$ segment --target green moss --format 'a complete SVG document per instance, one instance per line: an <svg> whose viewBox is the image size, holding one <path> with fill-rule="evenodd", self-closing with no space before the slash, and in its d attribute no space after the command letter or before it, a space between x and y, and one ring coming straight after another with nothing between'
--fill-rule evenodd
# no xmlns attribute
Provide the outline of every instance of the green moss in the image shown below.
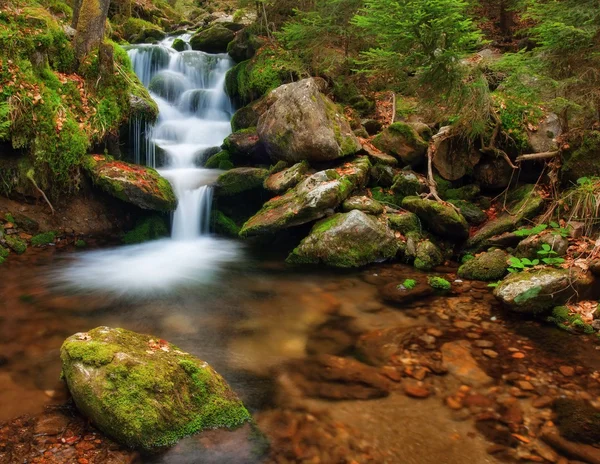
<svg viewBox="0 0 600 464"><path fill-rule="evenodd" d="M168 236L169 232L168 228L163 218L157 215L153 215L139 221L135 228L125 234L122 240L124 244L133 244L142 243L147 241L154 240Z"/></svg>
<svg viewBox="0 0 600 464"><path fill-rule="evenodd" d="M6 213L4 217L5 217L6 221L7 221L11 223L15 224L15 220L11 213Z"/></svg>
<svg viewBox="0 0 600 464"><path fill-rule="evenodd" d="M256 189L262 189L265 179L269 176L269 171L265 169L255 168L236 168L228 171L218 177L217 182L219 188L218 191L219 195L228 196L234 195Z"/></svg>
<svg viewBox="0 0 600 464"><path fill-rule="evenodd" d="M27 250L27 245L25 241L15 235L6 235L4 238L8 247L18 254L22 254Z"/></svg>
<svg viewBox="0 0 600 464"><path fill-rule="evenodd" d="M10 253L9 250L0 245L0 264L3 264Z"/></svg>
<svg viewBox="0 0 600 464"><path fill-rule="evenodd" d="M256 127L258 123L258 115L252 104L239 109L234 114L231 120L232 131L234 132L251 127Z"/></svg>
<svg viewBox="0 0 600 464"><path fill-rule="evenodd" d="M86 241L82 239L78 239L75 243L75 246L78 248L83 248L87 247L87 245Z"/></svg>
<svg viewBox="0 0 600 464"><path fill-rule="evenodd" d="M439 277L428 277L428 284L434 289L439 291L446 292L451 290L451 283L447 280L443 278Z"/></svg>
<svg viewBox="0 0 600 464"><path fill-rule="evenodd" d="M161 40L167 35L158 26L142 19L133 17L129 17L122 26L124 34L129 42L139 43L146 42L152 39L157 40Z"/></svg>
<svg viewBox="0 0 600 464"><path fill-rule="evenodd" d="M459 188L449 188L445 190L443 198L447 200L457 200L472 201L479 196L480 192L479 186L474 184L470 184Z"/></svg>
<svg viewBox="0 0 600 464"><path fill-rule="evenodd" d="M420 222L417 216L413 213L408 212L401 214L392 214L388 215L388 220L390 227L394 230L399 232L404 235L411 232L421 232L421 227Z"/></svg>
<svg viewBox="0 0 600 464"><path fill-rule="evenodd" d="M562 172L564 179L573 182L582 177L589 177L600 176L600 131L592 131L584 135L582 143L577 149L567 156L562 168Z"/></svg>
<svg viewBox="0 0 600 464"><path fill-rule="evenodd" d="M184 51L186 48L186 44L183 40L178 38L173 41L172 48L180 52Z"/></svg>
<svg viewBox="0 0 600 464"><path fill-rule="evenodd" d="M474 204L467 201L461 200L448 200L448 203L452 204L458 208L460 212L469 223L475 225L480 225L488 220L488 216L479 207Z"/></svg>
<svg viewBox="0 0 600 464"><path fill-rule="evenodd" d="M213 155L205 162L204 167L211 169L223 169L222 165L223 166L232 166L227 168L228 169L233 168L233 164L231 161L231 156L229 152L223 150Z"/></svg>
<svg viewBox="0 0 600 464"><path fill-rule="evenodd" d="M90 341L85 343L75 342L66 343L63 347L69 354L69 356L73 361L82 363L89 366L100 367L110 363L113 359L115 355L119 350L119 346L92 341Z"/></svg>
<svg viewBox="0 0 600 464"><path fill-rule="evenodd" d="M465 261L458 271L458 275L463 278L471 280L488 281L497 281L506 275L507 271L507 266L508 254L501 250L484 253L479 256L470 258Z"/></svg>
<svg viewBox="0 0 600 464"><path fill-rule="evenodd" d="M417 243L416 255L414 263L414 267L420 270L428 271L443 263L444 259L439 247L429 240L425 240Z"/></svg>
<svg viewBox="0 0 600 464"><path fill-rule="evenodd" d="M576 332L588 334L592 334L595 333L595 329L591 325L584 322L581 315L571 312L567 306L559 306L552 309L552 315L547 318L547 321L554 324L559 328L571 332Z"/></svg>
<svg viewBox="0 0 600 464"><path fill-rule="evenodd" d="M401 196L397 196L390 190L386 190L381 187L376 187L371 190L371 195L373 199L381 203L397 207L400 207L403 197Z"/></svg>
<svg viewBox="0 0 600 464"><path fill-rule="evenodd" d="M240 231L240 227L234 221L219 210L213 210L212 215L212 222L215 232L218 234L230 237L237 237Z"/></svg>
<svg viewBox="0 0 600 464"><path fill-rule="evenodd" d="M53 243L56 238L56 233L51 231L47 232L35 235L31 240L31 245L36 246L46 245L52 243Z"/></svg>

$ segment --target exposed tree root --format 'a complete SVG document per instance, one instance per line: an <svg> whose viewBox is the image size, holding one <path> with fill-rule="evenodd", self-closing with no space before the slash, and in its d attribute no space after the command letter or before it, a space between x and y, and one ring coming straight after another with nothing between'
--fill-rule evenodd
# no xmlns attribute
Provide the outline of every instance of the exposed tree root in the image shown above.
<svg viewBox="0 0 600 464"><path fill-rule="evenodd" d="M35 188L42 196L50 208L51 210L52 215L54 215L55 211L53 207L45 193L44 193L42 189L40 189L35 180L33 177L33 173L31 169L27 174L27 178L31 181Z"/></svg>

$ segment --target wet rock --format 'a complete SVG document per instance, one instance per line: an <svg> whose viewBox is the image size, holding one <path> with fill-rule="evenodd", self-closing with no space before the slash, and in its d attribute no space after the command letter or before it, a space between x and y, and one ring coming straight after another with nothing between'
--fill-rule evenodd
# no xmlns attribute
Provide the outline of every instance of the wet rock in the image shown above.
<svg viewBox="0 0 600 464"><path fill-rule="evenodd" d="M366 182L370 166L368 158L360 157L353 161L344 164L336 169L331 169L315 173L301 182L295 187L282 196L274 198L267 202L259 212L245 223L240 233L241 236L250 236L270 234L286 228L308 223L321 218L329 214L345 200L355 188L361 188Z"/></svg>
<svg viewBox="0 0 600 464"><path fill-rule="evenodd" d="M433 200L422 199L418 197L406 197L402 202L402 207L416 214L429 230L443 237L449 237L457 239L466 239L469 234L469 227L464 217L452 207Z"/></svg>
<svg viewBox="0 0 600 464"><path fill-rule="evenodd" d="M331 266L347 268L363 266L369 263L382 261L394 257L398 250L398 243L393 232L387 227L387 223L357 210L353 210L348 213L339 213L317 223L313 228L310 233L288 257L286 262L296 264L316 264L321 263Z"/></svg>
<svg viewBox="0 0 600 464"><path fill-rule="evenodd" d="M265 182L265 188L277 194L281 194L294 187L301 181L302 181L307 174L310 168L307 162L303 161L294 165L291 167L282 171L270 175Z"/></svg>
<svg viewBox="0 0 600 464"><path fill-rule="evenodd" d="M345 358L328 355L322 355L292 363L289 367L289 374L298 387L303 390L306 395L316 397L339 400L380 398L388 395L391 389L391 383L378 369L350 358Z"/></svg>
<svg viewBox="0 0 600 464"><path fill-rule="evenodd" d="M444 259L441 251L438 246L429 240L422 240L417 245L414 263L415 268L425 271L428 271L443 263Z"/></svg>
<svg viewBox="0 0 600 464"><path fill-rule="evenodd" d="M391 228L396 231L400 232L401 234L405 235L411 232L420 232L421 230L420 220L416 214L408 212L405 212L397 214L388 214L388 222Z"/></svg>
<svg viewBox="0 0 600 464"><path fill-rule="evenodd" d="M514 255L520 258L527 258L532 259L539 258L537 252L541 249L544 244L548 245L557 254L551 255L554 256L560 257L565 255L569 246L569 242L567 238L563 238L560 234L550 231L546 231L540 234L531 236L521 241L518 245Z"/></svg>
<svg viewBox="0 0 600 464"><path fill-rule="evenodd" d="M424 399L430 397L432 392L427 386L422 385L422 382L412 382L410 383L405 383L403 386L403 390L406 395L412 398L420 399Z"/></svg>
<svg viewBox="0 0 600 464"><path fill-rule="evenodd" d="M267 111L260 117L257 128L259 137L272 159L294 163L305 160L311 162L329 161L354 154L361 150L361 145L354 135L346 118L336 105L321 93L315 79L306 79L301 81L281 86L270 93L267 98Z"/></svg>
<svg viewBox="0 0 600 464"><path fill-rule="evenodd" d="M119 199L144 209L160 211L173 211L176 207L176 198L169 182L158 174L158 172L151 168L117 161L110 157L101 155L89 155L84 162L84 168L96 185L109 194Z"/></svg>
<svg viewBox="0 0 600 464"><path fill-rule="evenodd" d="M342 207L343 211L347 212L355 210L361 211L367 214L378 215L382 214L384 212L384 208L381 203L366 196L355 196L350 198L349 198L343 202Z"/></svg>
<svg viewBox="0 0 600 464"><path fill-rule="evenodd" d="M466 248L475 251L480 251L486 248L486 241L490 238L494 236L515 230L524 220L531 219L539 212L543 205L544 201L533 185L526 185L513 191L508 198L509 204L507 211L487 223L480 229L467 241Z"/></svg>
<svg viewBox="0 0 600 464"><path fill-rule="evenodd" d="M556 269L549 268L535 271L528 271L512 274L502 281L494 291L494 296L512 311L531 314L539 313L565 303L576 293L577 289L582 290L590 285L592 281L591 276L564 269Z"/></svg>
<svg viewBox="0 0 600 464"><path fill-rule="evenodd" d="M434 289L423 279L416 282L418 283L412 288L408 289L401 283L396 282L390 283L380 288L380 294L383 300L390 303L403 304L428 297L434 294Z"/></svg>
<svg viewBox="0 0 600 464"><path fill-rule="evenodd" d="M235 36L234 32L220 24L215 24L206 29L199 32L190 38L190 44L193 50L197 50L209 53L223 53L227 52L227 48L229 43L234 40Z"/></svg>
<svg viewBox="0 0 600 464"><path fill-rule="evenodd" d="M410 344L411 340L415 334L412 330L402 327L394 328L373 331L365 334L360 337L356 345L357 351L364 360L370 364L377 366L383 366L393 364L393 358L397 355L401 354L406 347Z"/></svg>
<svg viewBox="0 0 600 464"><path fill-rule="evenodd" d="M493 379L486 374L479 366L471 354L469 341L464 340L445 343L441 348L443 364L447 369L449 373L453 375L463 383L475 387L480 387L487 386L493 383Z"/></svg>
<svg viewBox="0 0 600 464"><path fill-rule="evenodd" d="M234 168L220 175L217 180L217 193L221 196L230 196L257 189L262 189L265 181L269 174L269 170L258 168Z"/></svg>
<svg viewBox="0 0 600 464"><path fill-rule="evenodd" d="M258 155L261 149L258 136L255 128L249 128L247 129L243 129L233 133L226 138L223 144L222 148L234 156L244 159L248 159Z"/></svg>
<svg viewBox="0 0 600 464"><path fill-rule="evenodd" d="M363 125L369 135L375 135L381 131L382 129L382 124L380 121L373 119L365 119L361 121L362 127Z"/></svg>
<svg viewBox="0 0 600 464"><path fill-rule="evenodd" d="M66 340L61 349L64 378L78 409L102 431L124 445L135 448L150 449L172 445L185 436L207 429L234 429L252 420L251 416L224 380L206 363L180 350L163 340L121 329L100 327L88 332L75 334Z"/></svg>
<svg viewBox="0 0 600 464"><path fill-rule="evenodd" d="M458 275L463 278L471 280L488 281L497 281L506 275L508 266L507 262L509 255L505 252L501 250L496 250L483 253L468 261L459 268Z"/></svg>
<svg viewBox="0 0 600 464"><path fill-rule="evenodd" d="M415 166L424 161L428 146L415 129L409 125L401 122L396 122L387 128L373 139L372 143L378 149L401 160L403 164L408 165Z"/></svg>
<svg viewBox="0 0 600 464"><path fill-rule="evenodd" d="M395 176L393 184L391 188L396 195L400 197L413 196L417 196L429 190L428 189L426 178L412 171L402 170Z"/></svg>
<svg viewBox="0 0 600 464"><path fill-rule="evenodd" d="M564 438L554 429L547 428L543 430L540 438L549 445L562 454L563 454L589 464L600 464L600 449L589 445L579 443L575 443Z"/></svg>
<svg viewBox="0 0 600 464"><path fill-rule="evenodd" d="M480 225L488 220L488 216L477 206L467 201L463 200L448 200L449 203L457 207L468 222L473 225Z"/></svg>
<svg viewBox="0 0 600 464"><path fill-rule="evenodd" d="M234 39L227 45L227 51L233 60L237 63L251 59L262 44L262 40L252 33L249 28L245 28L236 34Z"/></svg>
<svg viewBox="0 0 600 464"><path fill-rule="evenodd" d="M587 401L564 398L559 398L554 404L553 408L556 414L556 422L562 436L569 440L581 443L594 444L600 443L600 410L596 409Z"/></svg>

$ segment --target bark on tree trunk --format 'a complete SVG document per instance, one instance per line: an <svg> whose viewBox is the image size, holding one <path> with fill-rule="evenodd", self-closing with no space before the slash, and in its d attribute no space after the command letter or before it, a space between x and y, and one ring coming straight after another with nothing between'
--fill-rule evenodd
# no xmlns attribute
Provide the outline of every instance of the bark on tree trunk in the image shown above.
<svg viewBox="0 0 600 464"><path fill-rule="evenodd" d="M73 0L73 13L71 27L76 30L78 21L82 0Z"/></svg>
<svg viewBox="0 0 600 464"><path fill-rule="evenodd" d="M103 41L110 0L81 0L81 6L79 10L75 37L74 42L76 56L79 61Z"/></svg>

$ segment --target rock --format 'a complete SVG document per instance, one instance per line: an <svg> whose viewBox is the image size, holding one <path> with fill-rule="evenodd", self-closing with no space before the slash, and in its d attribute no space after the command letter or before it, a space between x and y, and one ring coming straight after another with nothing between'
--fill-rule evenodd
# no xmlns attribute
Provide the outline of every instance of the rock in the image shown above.
<svg viewBox="0 0 600 464"><path fill-rule="evenodd" d="M499 355L496 351L489 349L485 349L482 351L484 355L492 359L494 359L498 357Z"/></svg>
<svg viewBox="0 0 600 464"><path fill-rule="evenodd" d="M258 134L257 136L256 128L249 128L247 129L243 129L233 133L226 138L223 143L222 148L230 153L231 155L243 158L251 158L256 154L260 144Z"/></svg>
<svg viewBox="0 0 600 464"><path fill-rule="evenodd" d="M464 384L474 387L484 387L493 383L493 379L486 374L478 365L476 361L472 356L470 350L470 343L465 340L456 341L445 343L441 348L443 365L447 368L449 373L453 375Z"/></svg>
<svg viewBox="0 0 600 464"><path fill-rule="evenodd" d="M227 52L236 63L239 63L252 58L256 53L262 44L262 41L247 28L245 28L236 34L234 39L227 45Z"/></svg>
<svg viewBox="0 0 600 464"><path fill-rule="evenodd" d="M541 435L542 440L562 454L575 458L578 461L568 461L571 462L584 462L588 464L600 464L600 449L592 446L579 443L572 442L562 437L553 429L544 429ZM562 464L567 461L558 461Z"/></svg>
<svg viewBox="0 0 600 464"><path fill-rule="evenodd" d="M572 377L575 373L575 369L571 366L560 366L559 369L560 373L566 377Z"/></svg>
<svg viewBox="0 0 600 464"><path fill-rule="evenodd" d="M362 363L351 358L343 358L330 355L320 355L312 358L291 363L289 367L289 373L293 382L308 396L339 400L356 399L370 399L388 396L391 389L391 382L381 374L379 369Z"/></svg>
<svg viewBox="0 0 600 464"><path fill-rule="evenodd" d="M474 171L474 178L481 187L487 189L504 189L509 185L513 174L513 170L504 159L493 157L485 157L480 163L475 166Z"/></svg>
<svg viewBox="0 0 600 464"><path fill-rule="evenodd" d="M157 120L159 111L156 103L152 100L148 93L148 98L143 98L137 95L130 94L129 99L130 117L132 120L136 118L150 123L154 123Z"/></svg>
<svg viewBox="0 0 600 464"><path fill-rule="evenodd" d="M347 120L341 111L334 103L321 93L315 79L306 79L301 81L284 85L272 91L267 98L267 111L260 117L257 128L260 139L273 160L281 160L291 163L302 161L317 162L328 161L354 154L361 150L361 145L353 133Z"/></svg>
<svg viewBox="0 0 600 464"><path fill-rule="evenodd" d="M567 439L576 442L597 445L600 441L600 411L586 401L566 398L560 398L555 401L553 408L556 414L556 422L562 436Z"/></svg>
<svg viewBox="0 0 600 464"><path fill-rule="evenodd" d="M435 267L443 264L444 260L442 253L438 246L429 240L424 240L419 242L416 249L416 256L414 262L414 267L420 270L427 271L431 270Z"/></svg>
<svg viewBox="0 0 600 464"><path fill-rule="evenodd" d="M356 343L356 349L359 356L371 365L378 366L384 366L393 364L393 358L397 355L402 354L405 348L409 346L413 333L411 329L404 327L397 327L369 332L361 336Z"/></svg>
<svg viewBox="0 0 600 464"><path fill-rule="evenodd" d="M419 135L416 130L409 125L401 122L397 122L392 124L381 133L374 138L372 142L376 148L388 154L399 158L405 165L416 166L423 162L427 151L428 145Z"/></svg>
<svg viewBox="0 0 600 464"><path fill-rule="evenodd" d="M532 402L532 406L537 409L541 409L546 408L550 406L554 403L554 398L547 396L540 396L542 397L535 398Z"/></svg>
<svg viewBox="0 0 600 464"><path fill-rule="evenodd" d="M263 98L241 108L234 113L231 122L232 130L235 132L245 129L257 127L260 116L267 110L266 99Z"/></svg>
<svg viewBox="0 0 600 464"><path fill-rule="evenodd" d="M88 155L84 162L84 168L96 185L109 194L119 199L144 209L160 211L171 211L175 210L177 202L175 195L169 182L159 175L157 171L151 168L117 161L110 157L101 155Z"/></svg>
<svg viewBox="0 0 600 464"><path fill-rule="evenodd" d="M425 386L421 385L418 383L414 383L410 382L412 383L407 383L403 385L403 390L406 395L412 398L423 399L428 398L431 394L431 390Z"/></svg>
<svg viewBox="0 0 600 464"><path fill-rule="evenodd" d="M394 234L384 222L357 210L353 210L348 213L340 213L319 222L314 226L310 233L288 257L286 262L296 264L316 264L321 263L331 266L346 268L363 266L367 264L386 260L394 257L398 250L398 244Z"/></svg>
<svg viewBox="0 0 600 464"><path fill-rule="evenodd" d="M234 40L235 36L234 32L220 24L214 24L208 28L197 33L190 40L190 44L193 50L197 50L209 53L223 53L227 52L227 48L229 43Z"/></svg>
<svg viewBox="0 0 600 464"><path fill-rule="evenodd" d="M556 254L547 257L560 257L566 255L569 244L568 239L553 231L544 231L543 233L528 237L520 242L517 247L514 254L520 258L527 258L532 259L539 258L537 252L542 249L543 244L548 244Z"/></svg>
<svg viewBox="0 0 600 464"><path fill-rule="evenodd" d="M347 212L355 210L361 211L365 213L375 215L379 215L384 212L384 208L381 203L366 196L355 196L349 198L343 202L342 207L343 211Z"/></svg>
<svg viewBox="0 0 600 464"><path fill-rule="evenodd" d="M163 340L121 329L100 327L86 333L79 333L67 338L61 349L61 358L63 365L63 375L77 407L85 415L102 431L124 445L149 450L171 445L184 437L203 430L224 428L233 429L252 421L251 416L224 380L206 363Z"/></svg>
<svg viewBox="0 0 600 464"><path fill-rule="evenodd" d="M583 137L582 143L571 153L564 155L565 159L561 170L562 180L576 183L577 179L584 177L596 177L600 176L600 158L597 153L600 153L600 131L595 131L587 132Z"/></svg>
<svg viewBox="0 0 600 464"><path fill-rule="evenodd" d="M281 194L294 187L306 176L310 168L307 162L304 161L289 168L271 175L266 180L264 185L266 189L277 194Z"/></svg>
<svg viewBox="0 0 600 464"><path fill-rule="evenodd" d="M509 310L522 313L535 314L566 303L578 290L582 291L591 284L590 276L579 274L573 270L547 268L545 269L521 272L512 274L503 280L494 291L494 296L504 304Z"/></svg>
<svg viewBox="0 0 600 464"><path fill-rule="evenodd" d="M472 171L474 167L481 160L481 155L479 151L459 137L450 137L442 140L438 145L433 157L433 165L436 169L442 178L451 181L459 180Z"/></svg>
<svg viewBox="0 0 600 464"><path fill-rule="evenodd" d="M369 158L360 157L337 168L318 172L305 179L282 196L274 198L268 201L259 212L245 223L240 233L241 236L250 236L270 234L286 228L308 223L321 218L332 212L348 197L355 188L363 188L366 182L370 168Z"/></svg>
<svg viewBox="0 0 600 464"><path fill-rule="evenodd" d="M447 202L452 204L458 208L460 212L470 224L477 226L482 224L488 220L488 216L478 207L472 203L464 200L452 200L452 199Z"/></svg>
<svg viewBox="0 0 600 464"><path fill-rule="evenodd" d="M434 289L423 279L417 280L416 285L412 288L407 288L401 283L393 282L379 288L379 293L383 300L390 303L394 303L402 305L418 299L422 299L434 295L435 293Z"/></svg>
<svg viewBox="0 0 600 464"><path fill-rule="evenodd" d="M402 207L416 214L429 230L443 237L459 239L466 239L469 234L469 227L464 217L452 207L433 200L422 199L418 197L406 197L402 202Z"/></svg>
<svg viewBox="0 0 600 464"><path fill-rule="evenodd" d="M184 51L186 48L186 42L183 40L179 38L178 38L174 40L172 44L172 48L177 51L180 52Z"/></svg>
<svg viewBox="0 0 600 464"><path fill-rule="evenodd" d="M218 194L221 196L230 196L256 189L262 189L263 185L269 174L268 169L254 168L234 168L220 175L217 180Z"/></svg>
<svg viewBox="0 0 600 464"><path fill-rule="evenodd" d="M509 195L507 211L500 214L497 218L492 220L487 223L480 229L467 241L466 248L472 251L477 252L486 248L487 240L494 236L517 229L522 222L528 219L531 219L539 212L543 205L544 201L533 185L525 185L515 190Z"/></svg>
<svg viewBox="0 0 600 464"><path fill-rule="evenodd" d="M398 165L398 160L394 157L390 155L384 153L372 147L365 143L362 147L365 153L371 158L373 163L377 163L388 166L394 167ZM391 187L392 182L390 182Z"/></svg>
<svg viewBox="0 0 600 464"><path fill-rule="evenodd" d="M368 133L370 135L375 135L379 133L382 129L382 124L380 121L373 119L363 119L362 121L361 119L361 124L365 129Z"/></svg>
<svg viewBox="0 0 600 464"><path fill-rule="evenodd" d="M418 217L415 213L405 212L404 213L392 214L388 214L388 222L390 226L393 230L397 231L404 235L405 235L411 232L421 232L421 225Z"/></svg>
<svg viewBox="0 0 600 464"><path fill-rule="evenodd" d="M501 250L496 250L483 253L468 261L459 268L458 275L462 278L471 280L488 281L497 281L506 275L508 266L507 262L509 255L505 252Z"/></svg>
<svg viewBox="0 0 600 464"><path fill-rule="evenodd" d="M394 168L393 166L382 163L373 158L370 159L377 164L374 164L370 171L372 183L378 186L388 188L392 186L394 182L394 179L398 173L398 169Z"/></svg>
<svg viewBox="0 0 600 464"><path fill-rule="evenodd" d="M412 171L401 170L395 177L391 189L398 197L417 196L428 191L427 181L424 177Z"/></svg>
<svg viewBox="0 0 600 464"><path fill-rule="evenodd" d="M541 153L554 151L558 150L558 146L554 139L562 134L561 124L558 115L551 113L538 123L536 128L532 130L528 129L527 132L528 139L533 153Z"/></svg>

